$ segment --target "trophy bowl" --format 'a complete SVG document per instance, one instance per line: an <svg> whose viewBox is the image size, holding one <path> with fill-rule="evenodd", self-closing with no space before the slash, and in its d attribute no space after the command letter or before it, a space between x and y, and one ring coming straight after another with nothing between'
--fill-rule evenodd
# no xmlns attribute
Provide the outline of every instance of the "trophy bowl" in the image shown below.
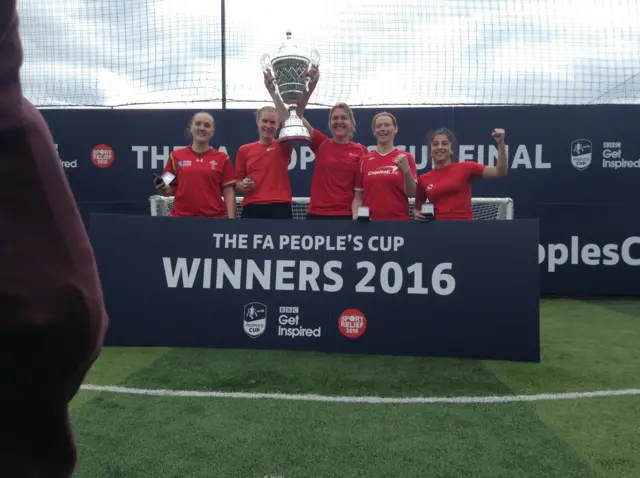
<svg viewBox="0 0 640 478"><path fill-rule="evenodd" d="M287 145L296 146L310 144L311 138L309 132L300 118L296 114L296 106L303 93L308 90L309 78L308 73L312 64L317 65L319 61L319 54L316 49L311 50L308 57L292 39L292 34L290 30L286 32L286 38L272 59L269 54L264 54L261 61L264 70L271 70L278 93L284 104L288 105L289 116L285 121L280 131L278 141Z"/></svg>

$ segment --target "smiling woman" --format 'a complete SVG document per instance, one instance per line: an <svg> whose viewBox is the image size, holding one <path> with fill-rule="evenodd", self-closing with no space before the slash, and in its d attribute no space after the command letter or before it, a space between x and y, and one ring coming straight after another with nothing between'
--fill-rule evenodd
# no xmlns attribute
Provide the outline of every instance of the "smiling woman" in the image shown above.
<svg viewBox="0 0 640 478"><path fill-rule="evenodd" d="M156 177L154 183L157 190L165 196L175 196L174 206L170 216L192 216L222 218L236 218L235 188L235 174L233 166L228 155L208 145L215 132L215 120L209 113L199 112L192 117L189 123L188 133L193 139L191 146L175 150L170 155L161 178Z"/></svg>
<svg viewBox="0 0 640 478"><path fill-rule="evenodd" d="M401 151L394 146L394 138L398 131L398 121L392 113L382 112L375 115L372 122L373 135L378 139L376 149L364 157L360 164L360 170L356 180L356 192L353 206L354 220L357 216L357 211L360 206L368 207L371 220L409 220L408 210L409 206L409 198L414 197L416 189L417 171L414 157L410 153Z"/></svg>
<svg viewBox="0 0 640 478"><path fill-rule="evenodd" d="M275 107L271 106L266 106L258 110L256 117L259 137L258 141L242 145L238 150L236 158L236 173L237 180L236 187L239 192L244 193L244 198L242 202L242 218L270 219L293 219L292 208L292 196L288 168L293 148L279 143L274 137L280 125L281 120Z"/></svg>

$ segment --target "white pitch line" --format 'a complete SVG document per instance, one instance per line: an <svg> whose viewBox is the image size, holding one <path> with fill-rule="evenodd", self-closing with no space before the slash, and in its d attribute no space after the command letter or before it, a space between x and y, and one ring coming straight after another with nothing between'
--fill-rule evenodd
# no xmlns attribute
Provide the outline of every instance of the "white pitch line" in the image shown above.
<svg viewBox="0 0 640 478"><path fill-rule="evenodd" d="M640 395L640 389L605 390L585 392L559 393L550 393L530 395L435 397L387 397L365 396L328 396L313 394L250 393L246 392L198 391L130 388L114 386L106 386L86 384L81 386L82 390L124 394L171 397L215 398L258 399L321 402L347 403L388 404L483 404L525 402L551 400L576 399Z"/></svg>

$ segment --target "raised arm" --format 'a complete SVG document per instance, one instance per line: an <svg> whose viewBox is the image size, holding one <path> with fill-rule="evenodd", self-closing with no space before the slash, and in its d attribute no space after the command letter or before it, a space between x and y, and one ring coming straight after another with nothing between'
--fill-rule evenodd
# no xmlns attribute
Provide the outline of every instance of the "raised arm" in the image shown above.
<svg viewBox="0 0 640 478"><path fill-rule="evenodd" d="M498 178L505 177L508 173L508 161L504 139L505 135L505 131L502 129L494 129L492 134L498 146L498 158L496 166L488 166L484 168L482 178Z"/></svg>
<svg viewBox="0 0 640 478"><path fill-rule="evenodd" d="M267 70L263 70L264 78L264 82L267 89L273 101L279 116L281 122L283 122L289 118L289 111L287 107L276 90L276 84L275 86L273 75Z"/></svg>
<svg viewBox="0 0 640 478"><path fill-rule="evenodd" d="M22 99L22 92L20 84L19 73L23 58L21 43L18 30L18 19L16 5L16 0L0 0L0 130L14 128L20 121L19 113Z"/></svg>
<svg viewBox="0 0 640 478"><path fill-rule="evenodd" d="M309 88L308 92L305 88L302 95L297 104L296 113L299 117L303 117L309 100L313 93L317 85L319 80L320 74L318 66L313 65L310 69L309 74L310 79Z"/></svg>

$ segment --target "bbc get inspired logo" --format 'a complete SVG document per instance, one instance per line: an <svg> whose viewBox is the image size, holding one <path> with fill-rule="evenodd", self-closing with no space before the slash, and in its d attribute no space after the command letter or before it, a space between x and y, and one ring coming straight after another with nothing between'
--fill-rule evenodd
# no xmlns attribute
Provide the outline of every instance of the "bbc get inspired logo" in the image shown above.
<svg viewBox="0 0 640 478"><path fill-rule="evenodd" d="M622 143L617 141L609 141L607 142L603 142L602 149L602 167L608 169L621 169L640 168L640 158L635 158L629 159L624 157L623 152Z"/></svg>
<svg viewBox="0 0 640 478"><path fill-rule="evenodd" d="M571 142L571 162L575 169L579 171L584 171L591 165L594 160L601 163L603 169L611 169L615 170L622 169L640 169L640 158L634 158L628 159L623 152L623 144L619 141L605 141L597 145L602 147L598 155L594 150L592 141L588 139L577 139Z"/></svg>
<svg viewBox="0 0 640 478"><path fill-rule="evenodd" d="M90 154L90 158L95 167L101 168L105 168L109 167L113 164L115 157L114 150L109 146L105 144L100 144L93 147Z"/></svg>

